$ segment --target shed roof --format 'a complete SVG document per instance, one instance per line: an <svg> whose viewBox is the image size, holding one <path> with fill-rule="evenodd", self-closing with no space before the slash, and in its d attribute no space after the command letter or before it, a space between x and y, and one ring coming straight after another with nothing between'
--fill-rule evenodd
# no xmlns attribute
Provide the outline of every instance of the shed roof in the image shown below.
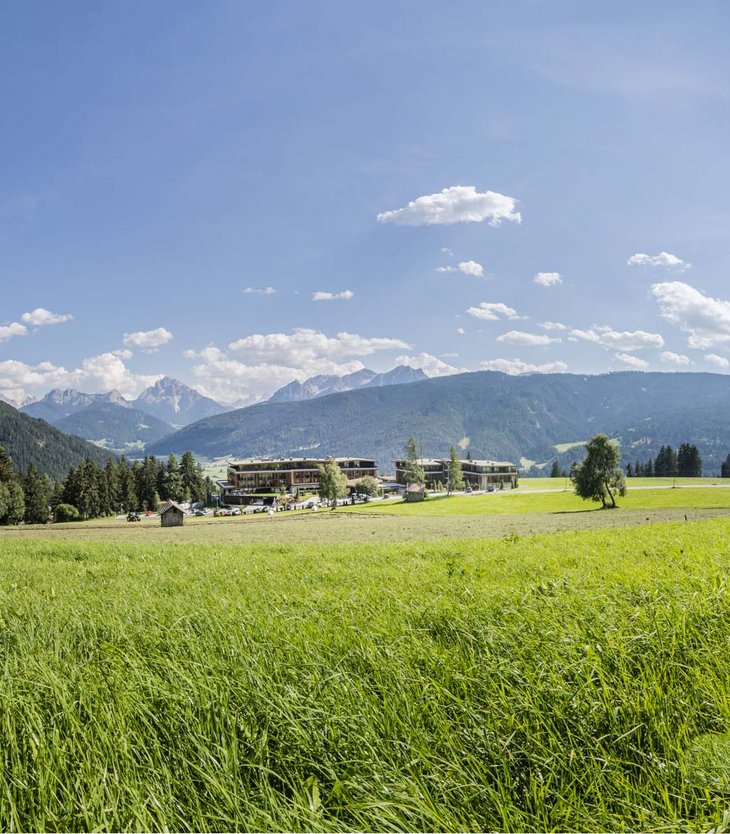
<svg viewBox="0 0 730 834"><path fill-rule="evenodd" d="M160 516L172 509L176 510L183 514L186 513L184 509L174 501L168 501L161 504L158 508L158 512Z"/></svg>

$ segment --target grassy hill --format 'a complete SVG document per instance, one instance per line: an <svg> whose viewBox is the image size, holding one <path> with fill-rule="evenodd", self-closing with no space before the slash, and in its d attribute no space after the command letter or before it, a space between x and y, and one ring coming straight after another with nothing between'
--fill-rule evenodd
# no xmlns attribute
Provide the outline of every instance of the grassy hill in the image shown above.
<svg viewBox="0 0 730 834"><path fill-rule="evenodd" d="M148 447L148 451L157 455L188 450L205 457L236 456L368 455L380 460L382 470L389 468L391 460L402 455L405 440L412 435L419 440L426 455L446 456L450 445L458 442L476 458L493 458L519 461L524 458L543 463L557 458L566 465L580 457L581 447L574 445L601 431L620 439L626 460L653 458L663 444L696 443L708 473L715 474L730 449L730 378L717 374L624 372L597 376L562 374L511 377L497 372L478 372L377 389L360 389L302 402L260 404L202 420Z"/></svg>
<svg viewBox="0 0 730 834"><path fill-rule="evenodd" d="M64 433L40 419L33 418L20 412L4 402L0 402L0 443L11 457L16 470L25 471L31 463L41 472L59 479L65 475L70 467L79 465L87 458L92 458L103 466L111 454L79 438Z"/></svg>

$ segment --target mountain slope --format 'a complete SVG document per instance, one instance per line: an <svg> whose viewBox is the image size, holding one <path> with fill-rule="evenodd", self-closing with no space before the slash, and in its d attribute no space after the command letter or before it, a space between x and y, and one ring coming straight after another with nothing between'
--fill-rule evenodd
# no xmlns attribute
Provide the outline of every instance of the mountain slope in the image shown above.
<svg viewBox="0 0 730 834"><path fill-rule="evenodd" d="M156 441L174 432L174 428L169 424L128 405L122 406L108 401L94 403L55 422L55 426L67 434L75 435L115 452L124 453L141 450L145 445Z"/></svg>
<svg viewBox="0 0 730 834"><path fill-rule="evenodd" d="M79 438L67 435L42 420L33 418L0 401L0 443L11 457L16 470L25 471L31 463L41 472L58 479L64 477L70 467L79 465L87 458L95 459L102 467L111 454Z"/></svg>
<svg viewBox="0 0 730 834"><path fill-rule="evenodd" d="M225 412L227 408L213 400L200 394L185 384L168 377L164 377L156 383L145 390L131 405L140 410L174 426L184 426L203 418Z"/></svg>
<svg viewBox="0 0 730 834"><path fill-rule="evenodd" d="M459 443L475 457L545 462L558 458L567 465L582 455L579 447L559 455L556 445L582 442L595 433L604 432L621 440L625 460L653 458L663 444L695 443L701 451L706 472L715 473L730 448L730 377L713 374L624 372L598 376L556 375L507 376L496 372L477 372L381 388L365 388L300 402L260 404L203 420L147 448L156 455L189 450L204 456L364 455L378 458L382 471L390 469L392 460L401 455L406 438L416 436L426 455L446 456L450 445Z"/></svg>

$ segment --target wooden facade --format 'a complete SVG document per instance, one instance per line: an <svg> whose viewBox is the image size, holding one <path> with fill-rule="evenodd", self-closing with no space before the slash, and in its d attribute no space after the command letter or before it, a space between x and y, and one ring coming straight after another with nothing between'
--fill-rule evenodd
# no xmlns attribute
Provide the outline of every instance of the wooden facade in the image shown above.
<svg viewBox="0 0 730 834"><path fill-rule="evenodd" d="M160 516L162 527L166 527L183 526L185 512L179 505L172 501L168 501L161 505L158 509Z"/></svg>

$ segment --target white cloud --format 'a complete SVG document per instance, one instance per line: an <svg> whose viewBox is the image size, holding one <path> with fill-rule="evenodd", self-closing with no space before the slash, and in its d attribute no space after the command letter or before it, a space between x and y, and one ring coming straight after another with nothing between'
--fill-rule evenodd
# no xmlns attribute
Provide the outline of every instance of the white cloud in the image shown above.
<svg viewBox="0 0 730 834"><path fill-rule="evenodd" d="M410 345L399 339L375 337L369 338L345 332L338 333L335 337L327 337L324 333L311 329L301 328L288 333L254 334L231 343L228 348L256 361L277 362L295 367L300 363L306 363L322 358L340 361L345 358L368 356L379 350L409 349Z"/></svg>
<svg viewBox="0 0 730 834"><path fill-rule="evenodd" d="M118 349L111 351L111 354L120 358L120 359L127 360L132 358L133 354L130 350L125 348L121 349Z"/></svg>
<svg viewBox="0 0 730 834"><path fill-rule="evenodd" d="M0 342L6 341L16 336L25 336L28 332L27 328L22 324L17 322L13 322L8 325L4 325L0 326Z"/></svg>
<svg viewBox="0 0 730 834"><path fill-rule="evenodd" d="M466 312L473 317L490 321L495 321L501 318L516 319L520 318L516 310L502 303L486 302L481 302L478 307L469 307Z"/></svg>
<svg viewBox="0 0 730 834"><path fill-rule="evenodd" d="M275 294L276 290L270 286L265 287L261 288L248 287L243 290L243 294L250 294L263 295L265 296Z"/></svg>
<svg viewBox="0 0 730 834"><path fill-rule="evenodd" d="M730 302L705 295L692 286L680 281L653 284L651 290L658 302L661 316L667 321L677 326L683 331L689 334L688 346L692 348L705 349L730 344Z"/></svg>
<svg viewBox="0 0 730 834"><path fill-rule="evenodd" d="M595 326L587 330L572 329L569 334L575 339L587 341L598 344L609 349L630 352L647 348L660 348L664 346L664 338L659 334L653 334L642 330L630 331L616 331L607 326Z"/></svg>
<svg viewBox="0 0 730 834"><path fill-rule="evenodd" d="M711 353L709 354L705 354L704 358L707 362L716 366L720 368L726 368L730 367L730 360L724 357L720 356L716 354Z"/></svg>
<svg viewBox="0 0 730 834"><path fill-rule="evenodd" d="M458 263L458 268L462 273L476 277L484 277L484 270L481 264L472 260Z"/></svg>
<svg viewBox="0 0 730 834"><path fill-rule="evenodd" d="M546 335L536 334L516 330L512 330L497 337L496 341L506 343L524 346L542 346L561 341L559 338L552 338Z"/></svg>
<svg viewBox="0 0 730 834"><path fill-rule="evenodd" d="M162 375L136 375L129 370L120 357L109 352L84 359L80 367L72 370L47 362L31 365L15 360L0 361L0 394L19 401L31 394L39 395L54 387L73 388L92 393L104 392L116 388L124 395L135 397L145 388L160 379Z"/></svg>
<svg viewBox="0 0 730 834"><path fill-rule="evenodd" d="M562 277L560 273L556 272L540 272L535 275L533 280L536 284L547 287L558 285L562 283Z"/></svg>
<svg viewBox="0 0 730 834"><path fill-rule="evenodd" d="M430 377L442 376L466 372L467 369L453 366L430 354L422 352L414 356L402 355L396 357L394 361L396 365L406 365L413 368L420 368Z"/></svg>
<svg viewBox="0 0 730 834"><path fill-rule="evenodd" d="M453 257L455 256L453 251L448 247L441 247L440 251L443 253Z"/></svg>
<svg viewBox="0 0 730 834"><path fill-rule="evenodd" d="M464 335L466 332L464 328L463 327L459 327L456 329L456 333L459 335Z"/></svg>
<svg viewBox="0 0 730 834"><path fill-rule="evenodd" d="M137 347L147 352L153 352L161 346L167 343L174 338L172 333L163 327L148 331L139 331L131 333L125 333L122 341L125 346L130 347Z"/></svg>
<svg viewBox="0 0 730 834"><path fill-rule="evenodd" d="M476 277L486 277L484 273L484 269L482 265L475 261L471 260L469 261L461 262L456 266L451 265L438 267L436 271L442 273L453 273L460 272L464 274Z"/></svg>
<svg viewBox="0 0 730 834"><path fill-rule="evenodd" d="M674 364L680 366L686 366L692 363L688 356L670 351L665 351L660 354L661 361L671 364Z"/></svg>
<svg viewBox="0 0 730 834"><path fill-rule="evenodd" d="M643 370L649 366L649 362L646 361L630 354L622 353L618 353L614 355L616 360L628 366L638 370Z"/></svg>
<svg viewBox="0 0 730 834"><path fill-rule="evenodd" d="M504 220L521 223L521 215L516 210L516 199L493 191L477 192L475 186L451 186L438 193L419 197L403 208L379 213L376 218L380 222L391 222L402 225L446 225L462 222L479 222L487 220L491 226L498 226Z"/></svg>
<svg viewBox="0 0 730 834"><path fill-rule="evenodd" d="M69 314L57 314L39 306L31 312L22 314L21 320L27 324L38 326L52 325L66 322L72 320L73 316Z"/></svg>
<svg viewBox="0 0 730 834"><path fill-rule="evenodd" d="M347 374L364 368L361 358L382 350L410 350L410 345L399 339L376 337L369 338L344 332L331 337L312 329L298 329L288 333L254 334L231 343L229 349L239 355L240 359L213 345L206 347L199 351L186 350L183 356L196 362L192 370L198 382L197 388L203 393L223 402L256 402L269 396L277 389L295 379L302 381L311 376L321 374Z"/></svg>
<svg viewBox="0 0 730 834"><path fill-rule="evenodd" d="M337 293L318 291L314 292L312 296L312 301L346 300L350 300L354 297L354 293L348 289Z"/></svg>
<svg viewBox="0 0 730 834"><path fill-rule="evenodd" d="M566 363L560 360L538 365L525 362L523 360L514 358L510 359L499 359L483 361L479 364L480 369L497 371L511 375L515 375L531 373L564 373L568 367Z"/></svg>
<svg viewBox="0 0 730 834"><path fill-rule="evenodd" d="M538 323L538 326L546 330L551 331L564 331L568 329L566 325L561 323L555 322L548 321L544 322Z"/></svg>
<svg viewBox="0 0 730 834"><path fill-rule="evenodd" d="M679 271L685 271L691 268L691 264L672 254L663 251L656 255L652 256L644 253L637 253L633 255L628 259L627 264L631 266L643 266L662 267Z"/></svg>

